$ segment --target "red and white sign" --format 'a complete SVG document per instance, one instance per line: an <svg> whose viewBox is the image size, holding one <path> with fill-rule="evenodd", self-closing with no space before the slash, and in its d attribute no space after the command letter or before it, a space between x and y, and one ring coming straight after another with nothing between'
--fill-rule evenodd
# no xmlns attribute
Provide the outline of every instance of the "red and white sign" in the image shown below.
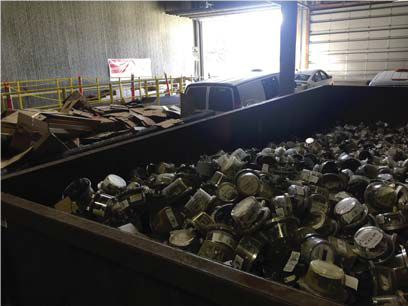
<svg viewBox="0 0 408 306"><path fill-rule="evenodd" d="M152 77L151 66L151 59L149 58L138 59L134 58L128 59L108 59L109 71L111 80L114 79L114 80L118 78L129 79L131 78L132 74L136 77Z"/></svg>

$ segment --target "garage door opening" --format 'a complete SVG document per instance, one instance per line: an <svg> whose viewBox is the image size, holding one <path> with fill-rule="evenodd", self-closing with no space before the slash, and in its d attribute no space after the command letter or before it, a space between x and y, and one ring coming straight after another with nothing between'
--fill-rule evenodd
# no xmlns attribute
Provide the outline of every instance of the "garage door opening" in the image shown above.
<svg viewBox="0 0 408 306"><path fill-rule="evenodd" d="M208 77L236 75L241 75L249 72L254 69L261 69L266 72L279 72L280 40L280 27L282 20L281 10L276 8L262 11L223 16L211 17L203 19L203 45L204 67L204 76Z"/></svg>

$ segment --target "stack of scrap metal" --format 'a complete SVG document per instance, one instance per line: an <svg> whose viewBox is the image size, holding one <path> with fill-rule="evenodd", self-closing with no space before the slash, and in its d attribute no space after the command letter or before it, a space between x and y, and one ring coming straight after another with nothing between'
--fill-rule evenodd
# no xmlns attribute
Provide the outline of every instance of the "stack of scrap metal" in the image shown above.
<svg viewBox="0 0 408 306"><path fill-rule="evenodd" d="M64 100L61 110L41 110L31 109L8 111L2 112L1 123L2 157L1 169L15 169L22 166L33 165L40 162L52 159L66 151L128 133L136 134L142 130L150 127L167 128L180 123L180 109L176 106L146 106L139 103L132 102L124 104L113 104L101 106L91 106L87 101L86 97L81 96L79 92L75 92Z"/></svg>

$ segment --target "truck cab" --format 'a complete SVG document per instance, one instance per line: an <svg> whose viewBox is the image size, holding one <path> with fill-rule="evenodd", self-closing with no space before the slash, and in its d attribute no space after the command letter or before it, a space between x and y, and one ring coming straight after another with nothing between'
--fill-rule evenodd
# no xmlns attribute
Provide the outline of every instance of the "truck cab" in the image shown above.
<svg viewBox="0 0 408 306"><path fill-rule="evenodd" d="M207 80L189 84L186 89L182 99L181 108L187 108L192 112L203 111L207 111L224 112L258 103L267 100L271 99L277 96L279 91L279 73L254 73L249 76L238 78L220 78Z"/></svg>

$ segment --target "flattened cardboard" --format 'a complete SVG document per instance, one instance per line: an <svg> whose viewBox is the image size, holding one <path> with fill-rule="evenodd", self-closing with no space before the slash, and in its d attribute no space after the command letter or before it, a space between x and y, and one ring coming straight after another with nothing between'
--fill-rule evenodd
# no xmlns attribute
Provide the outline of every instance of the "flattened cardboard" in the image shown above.
<svg viewBox="0 0 408 306"><path fill-rule="evenodd" d="M30 147L24 151L20 153L15 155L12 157L8 159L1 160L1 169L5 168L6 167L11 165L20 160L26 155L34 148L32 147Z"/></svg>
<svg viewBox="0 0 408 306"><path fill-rule="evenodd" d="M162 122L156 124L156 126L158 126L164 128L168 128L177 124L183 121L179 119L168 119L170 120L166 120Z"/></svg>

